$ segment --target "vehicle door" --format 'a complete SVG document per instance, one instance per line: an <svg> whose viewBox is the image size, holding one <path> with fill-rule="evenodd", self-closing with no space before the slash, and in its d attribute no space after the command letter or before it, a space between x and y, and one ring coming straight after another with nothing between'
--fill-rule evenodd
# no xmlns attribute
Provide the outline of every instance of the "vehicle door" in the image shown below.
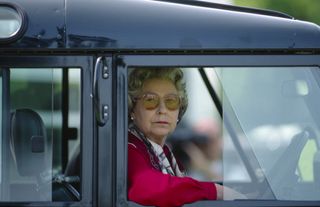
<svg viewBox="0 0 320 207"><path fill-rule="evenodd" d="M63 205L82 206L93 205L93 188L94 126L92 92L92 80L93 58L88 56L22 55L0 55L0 112L1 116L0 127L1 132L0 163L0 205L24 205L59 206Z"/></svg>

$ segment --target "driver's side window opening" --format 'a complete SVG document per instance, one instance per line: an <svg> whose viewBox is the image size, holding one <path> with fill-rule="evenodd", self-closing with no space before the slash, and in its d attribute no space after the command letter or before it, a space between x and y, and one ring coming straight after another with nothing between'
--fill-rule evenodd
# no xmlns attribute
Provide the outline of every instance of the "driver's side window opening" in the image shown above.
<svg viewBox="0 0 320 207"><path fill-rule="evenodd" d="M188 176L200 181L218 183L243 195L240 199L269 200L285 200L289 201L302 200L318 200L320 194L318 173L320 168L319 155L320 114L317 102L320 94L319 68L315 67L210 67L200 68L182 67L186 83L188 98L188 107L182 118L165 140L172 150L176 159L183 164L184 176ZM129 131L139 110L153 111L159 106L161 101L166 105L166 94L161 94L149 96L145 94L153 90L148 82L147 90L133 96L133 108L128 107ZM229 191L224 191L223 200L234 200ZM129 79L134 68L128 68ZM129 177L128 193L130 201L130 179ZM214 100L212 93L216 95L220 103ZM130 97L130 80L128 80L128 92ZM134 106L141 106L138 110L134 111ZM129 160L129 169L128 176L130 176L130 157ZM165 68L157 67L159 71ZM219 111L219 104L221 104L221 111ZM131 139L129 134L129 146Z"/></svg>
<svg viewBox="0 0 320 207"><path fill-rule="evenodd" d="M10 68L8 70L10 75L8 87L10 91L8 104L10 108L10 133L10 140L3 142L1 157L1 201L75 201L81 199L80 153L81 93L81 69L77 68Z"/></svg>

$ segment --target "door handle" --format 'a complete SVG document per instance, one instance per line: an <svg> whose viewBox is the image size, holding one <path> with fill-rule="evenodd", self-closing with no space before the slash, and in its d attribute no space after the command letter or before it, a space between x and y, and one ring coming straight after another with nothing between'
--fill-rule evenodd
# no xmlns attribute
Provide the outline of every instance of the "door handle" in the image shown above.
<svg viewBox="0 0 320 207"><path fill-rule="evenodd" d="M100 78L105 79L109 78L109 67L107 63L107 61L105 57L98 57L95 64L94 71L93 91L93 96L94 108L96 119L97 122L99 126L104 126L106 123L108 119L109 112L109 108L107 104L104 104L100 102L99 86L99 82Z"/></svg>

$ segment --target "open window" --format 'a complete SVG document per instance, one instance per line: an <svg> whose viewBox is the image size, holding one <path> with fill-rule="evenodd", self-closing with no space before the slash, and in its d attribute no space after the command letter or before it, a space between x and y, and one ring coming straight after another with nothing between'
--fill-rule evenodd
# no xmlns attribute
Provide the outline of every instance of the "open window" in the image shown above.
<svg viewBox="0 0 320 207"><path fill-rule="evenodd" d="M142 67L147 68L178 67L183 70L187 84L189 99L189 105L186 113L174 132L166 141L171 145L176 156L186 166L187 174L196 179L206 181L211 180L233 189L245 195L251 206L269 203L273 205L302 205L301 201L308 205L312 205L319 201L319 158L320 114L317 100L320 95L319 62L315 56L283 56L274 63L271 56L243 56L239 57L235 56L160 56L128 56L120 57L121 61L127 63L118 66L118 77L127 77L132 68ZM219 143L215 143L209 152L216 150L219 158L215 162L209 172L203 169L208 169L209 164L201 169L200 161L190 165L191 161L201 152L203 157L209 147L208 137L204 134L195 132L197 122L201 123L199 128L209 125L211 129L217 128L220 144L220 150L216 148ZM124 126L124 130L118 131L117 146L127 142L120 137L125 137L128 124L118 120L117 124ZM200 201L189 205L194 206L220 206L224 201ZM127 91L119 91L118 102L126 101ZM119 199L127 200L127 194L120 189L117 193ZM120 167L126 166L127 159L119 156L118 161ZM242 200L234 200L226 194L224 200L233 200L236 206ZM121 113L128 121L127 108L123 108ZM126 86L126 82L119 78L117 84ZM122 152L126 155L118 146L117 151L118 155ZM210 173L218 175L214 178L209 178ZM217 125L210 125L210 118ZM120 177L124 176L118 167ZM195 150L192 156L190 150ZM117 179L119 186L121 181Z"/></svg>

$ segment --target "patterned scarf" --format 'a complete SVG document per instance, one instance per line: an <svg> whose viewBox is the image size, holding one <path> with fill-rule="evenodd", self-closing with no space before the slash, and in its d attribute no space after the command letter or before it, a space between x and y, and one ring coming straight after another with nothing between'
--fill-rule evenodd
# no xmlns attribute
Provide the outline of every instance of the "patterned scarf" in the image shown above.
<svg viewBox="0 0 320 207"><path fill-rule="evenodd" d="M144 143L147 148L151 162L151 163L154 167L160 171L165 174L169 174L174 176L183 177L184 173L180 171L179 167L175 158L172 152L168 146L164 144L164 148L149 139L133 124L129 127L129 132L136 136L138 138ZM171 165L168 159L164 150L165 148L169 154L171 162ZM156 158L158 159L154 159L154 156L158 157Z"/></svg>

